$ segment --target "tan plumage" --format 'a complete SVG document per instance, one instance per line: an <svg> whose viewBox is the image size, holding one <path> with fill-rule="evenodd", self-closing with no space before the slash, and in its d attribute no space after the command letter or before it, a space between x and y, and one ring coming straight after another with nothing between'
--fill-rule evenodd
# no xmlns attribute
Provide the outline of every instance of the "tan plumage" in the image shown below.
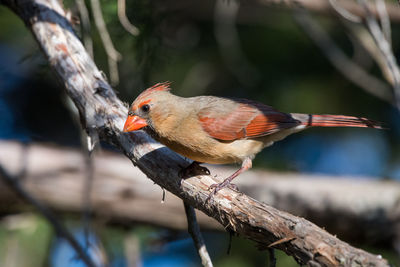
<svg viewBox="0 0 400 267"><path fill-rule="evenodd" d="M251 161L258 152L291 134L313 126L330 127L336 126L380 128L379 123L363 118L339 115L325 115L289 114L278 111L268 106L257 102L244 99L232 99L210 96L202 96L186 98L176 96L170 93L168 83L160 83L150 88L141 93L132 104L124 128L125 132L137 130L142 128L154 138L178 153L195 161L215 164L242 163L242 167L238 171L228 178L215 189L214 193L227 184L235 177L245 170L251 167Z"/></svg>

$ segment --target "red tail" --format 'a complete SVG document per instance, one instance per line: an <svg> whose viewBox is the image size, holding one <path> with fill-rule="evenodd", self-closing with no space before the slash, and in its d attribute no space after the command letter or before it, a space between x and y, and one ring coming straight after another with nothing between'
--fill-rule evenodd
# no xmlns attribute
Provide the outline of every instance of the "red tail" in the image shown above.
<svg viewBox="0 0 400 267"><path fill-rule="evenodd" d="M307 126L332 127L358 127L371 128L382 129L381 123L366 118L349 116L339 115L323 115L301 114L291 114L294 118L302 122L302 124Z"/></svg>

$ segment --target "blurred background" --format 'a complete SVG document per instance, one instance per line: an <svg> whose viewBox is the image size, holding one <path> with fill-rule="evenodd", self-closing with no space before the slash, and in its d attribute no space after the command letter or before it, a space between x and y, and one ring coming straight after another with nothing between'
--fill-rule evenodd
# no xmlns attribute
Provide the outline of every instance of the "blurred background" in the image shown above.
<svg viewBox="0 0 400 267"><path fill-rule="evenodd" d="M93 1L86 1L89 12L90 29L84 27L84 19L79 19L79 6L83 1L63 1L66 8L70 9L76 30L92 53L97 66L102 69L121 99L129 104L144 89L158 82L170 81L175 94L183 96L208 95L242 97L259 101L285 112L352 115L370 118L384 123L386 130L340 128L312 129L291 136L258 154L254 162L254 169L298 174L338 176L333 179L371 180L391 183L395 188L400 178L400 112L392 103L394 99L389 79L382 72L381 66L356 36L348 21L333 11L316 12L309 14L295 9L269 5L256 1L246 3L231 1L131 1L126 3L126 15L139 32L130 34L119 18L117 1L100 1L104 21L116 51L107 53L102 42L102 33L96 28L92 12ZM0 136L3 143L16 141L21 144L50 145L62 150L81 149L81 135L75 114L59 80L51 70L31 34L20 19L4 6L0 6ZM95 215L90 221L90 232L85 234L85 216L75 210L65 210L61 204L56 207L59 216L82 244L89 243L90 254L99 262L107 262L109 266L201 266L191 239L185 231L144 220L119 222ZM29 207L18 202L14 205L0 201L0 266L84 266L67 244L55 235L49 223ZM212 228L204 230L206 243L216 266L266 266L268 259L267 253L256 248L254 243L234 236L231 249L228 255L229 233ZM381 254L396 266L400 264L400 252L398 213L395 217L382 212L378 217L397 225L397 231L377 233L382 236L379 240L353 237L345 241L374 253ZM398 57L400 44L399 20L393 19L391 30L393 54ZM277 266L298 266L294 259L277 250ZM339 50L342 54L332 54L335 60L343 54L351 64L344 60L334 66L327 52ZM365 75L358 76L352 63L364 70ZM0 153L7 158L13 151L3 149ZM328 50L320 51L328 35ZM161 198L161 189L155 184L154 189L159 195L158 205ZM110 145L102 144L103 151L114 150ZM391 202L400 203L400 195L396 196ZM351 227L368 229L373 225ZM372 77L377 86L364 77ZM399 8L395 6L394 13L399 14ZM309 30L312 25L317 27L316 31ZM340 238L341 232L331 232ZM114 56L118 61L109 60Z"/></svg>

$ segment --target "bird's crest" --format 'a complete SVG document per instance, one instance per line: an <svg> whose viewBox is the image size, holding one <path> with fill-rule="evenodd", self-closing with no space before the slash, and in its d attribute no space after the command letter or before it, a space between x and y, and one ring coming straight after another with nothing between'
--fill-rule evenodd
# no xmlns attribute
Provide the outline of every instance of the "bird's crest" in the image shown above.
<svg viewBox="0 0 400 267"><path fill-rule="evenodd" d="M167 81L167 82L158 83L148 88L141 93L137 98L137 100L144 101L142 100L146 100L146 98L154 92L159 91L164 91L166 92L171 90L170 86L170 82Z"/></svg>
<svg viewBox="0 0 400 267"><path fill-rule="evenodd" d="M170 85L171 83L169 81L165 81L167 82L158 83L145 90L144 92L146 92L150 93L156 91L169 91L171 90Z"/></svg>
<svg viewBox="0 0 400 267"><path fill-rule="evenodd" d="M167 92L171 90L170 86L170 82L167 81L167 82L158 83L148 88L141 93L136 99L132 105L131 108L133 110L137 109L151 101L151 98L149 98L153 92L159 91L162 92L162 91Z"/></svg>

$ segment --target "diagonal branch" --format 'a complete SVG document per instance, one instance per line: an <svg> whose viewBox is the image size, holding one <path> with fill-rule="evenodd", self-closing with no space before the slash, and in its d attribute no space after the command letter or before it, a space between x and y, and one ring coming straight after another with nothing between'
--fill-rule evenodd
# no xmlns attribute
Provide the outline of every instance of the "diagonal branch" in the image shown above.
<svg viewBox="0 0 400 267"><path fill-rule="evenodd" d="M118 17L121 24L127 32L128 32L134 36L136 36L140 33L139 32L138 28L131 24L126 14L126 0L118 0Z"/></svg>
<svg viewBox="0 0 400 267"><path fill-rule="evenodd" d="M87 51L91 56L92 58L94 57L93 50L93 41L90 35L91 30L91 26L90 22L89 13L84 0L75 0L78 11L79 11L80 19L82 26L81 28L84 44Z"/></svg>
<svg viewBox="0 0 400 267"><path fill-rule="evenodd" d="M306 33L321 50L334 67L344 76L349 80L372 95L390 103L393 103L393 97L389 87L382 81L369 73L350 59L347 56L335 43L317 22L314 21L307 10L297 9L293 15L296 21Z"/></svg>
<svg viewBox="0 0 400 267"><path fill-rule="evenodd" d="M400 108L400 70L393 52L392 47L390 41L384 33L389 34L390 30L387 29L389 26L384 27L385 23L383 23L383 31L381 28L376 19L373 15L372 11L368 4L366 0L358 0L359 4L363 7L366 13L365 23L373 38L377 46L384 57L386 65L387 71L392 74L393 79L392 81L393 91L394 89L395 101L399 110ZM383 19L387 24L388 19Z"/></svg>
<svg viewBox="0 0 400 267"><path fill-rule="evenodd" d="M213 265L211 259L209 255L203 238L201 234L199 225L198 225L194 208L184 202L184 207L187 219L188 225L188 231L191 236L193 240L197 250L203 266L208 267L212 267Z"/></svg>
<svg viewBox="0 0 400 267"><path fill-rule="evenodd" d="M115 48L113 44L105 23L102 13L101 6L99 0L91 0L91 6L94 19L96 26L108 57L108 62L111 82L115 85L119 83L118 65L118 61L122 60L119 52Z"/></svg>
<svg viewBox="0 0 400 267"><path fill-rule="evenodd" d="M387 261L378 256L353 247L331 235L307 220L291 215L259 202L241 193L228 189L223 189L209 202L205 201L209 194L208 188L212 184L219 182L210 176L196 176L182 181L178 176L178 171L187 163L182 157L156 142L142 132L127 134L123 134L121 130L127 113L127 109L106 82L90 57L86 52L82 44L73 31L58 0L0 0L21 17L32 32L47 58L49 63L65 86L66 91L79 110L82 126L86 131L96 130L102 139L117 146L123 153L151 179L157 184L181 198L188 204L200 210L217 220L228 229L256 242L262 247L267 248L271 246L282 250L291 255L300 263L315 266L324 266L328 265L345 266L355 265L364 266L388 266Z"/></svg>
<svg viewBox="0 0 400 267"><path fill-rule="evenodd" d="M11 176L0 164L0 178L16 193L23 199L27 202L32 205L50 222L54 229L56 233L67 241L86 265L87 266L92 267L96 266L85 250L73 236L57 218L55 214L50 211L46 206L44 206L36 199L24 190L21 186L19 182L19 177Z"/></svg>

